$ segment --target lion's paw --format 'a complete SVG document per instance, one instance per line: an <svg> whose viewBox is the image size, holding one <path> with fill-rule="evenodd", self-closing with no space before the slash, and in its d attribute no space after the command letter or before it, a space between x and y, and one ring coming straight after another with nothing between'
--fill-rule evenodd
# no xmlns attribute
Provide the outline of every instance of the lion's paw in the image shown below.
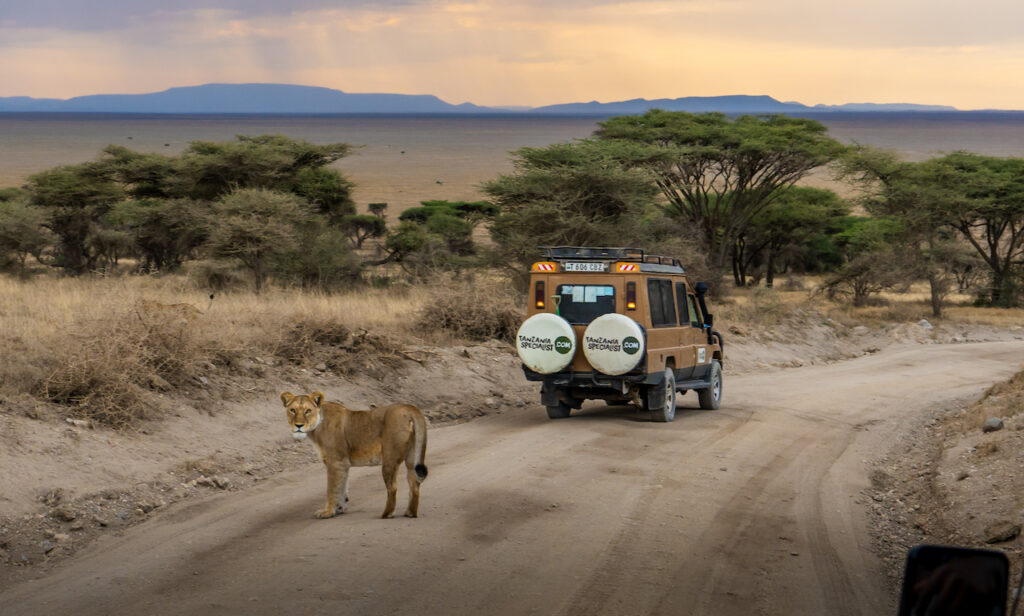
<svg viewBox="0 0 1024 616"><path fill-rule="evenodd" d="M319 519L326 519L334 517L337 511L333 509L323 509L316 512L316 517Z"/></svg>

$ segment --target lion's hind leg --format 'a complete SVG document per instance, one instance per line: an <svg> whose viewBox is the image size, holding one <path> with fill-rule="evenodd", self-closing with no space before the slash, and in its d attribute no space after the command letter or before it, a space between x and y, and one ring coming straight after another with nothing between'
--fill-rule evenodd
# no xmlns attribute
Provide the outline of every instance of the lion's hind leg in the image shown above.
<svg viewBox="0 0 1024 616"><path fill-rule="evenodd" d="M414 465L407 464L407 477L409 488L409 499L407 509L405 513L405 517L416 518L418 515L418 510L420 491L420 483L421 479L418 477L418 473Z"/></svg>
<svg viewBox="0 0 1024 616"><path fill-rule="evenodd" d="M396 480L397 476L398 464L386 462L382 466L382 471L387 493L387 499L385 509L381 517L386 518L392 517L396 506L397 490Z"/></svg>

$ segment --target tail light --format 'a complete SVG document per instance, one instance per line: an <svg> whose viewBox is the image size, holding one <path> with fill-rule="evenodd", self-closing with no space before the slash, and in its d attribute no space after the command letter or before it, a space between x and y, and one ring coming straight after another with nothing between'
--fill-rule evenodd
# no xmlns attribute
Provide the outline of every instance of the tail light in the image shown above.
<svg viewBox="0 0 1024 616"><path fill-rule="evenodd" d="M537 281L535 285L535 304L536 308L541 309L545 308L545 300L544 281Z"/></svg>
<svg viewBox="0 0 1024 616"><path fill-rule="evenodd" d="M627 310L636 310L636 282L626 282L626 306Z"/></svg>

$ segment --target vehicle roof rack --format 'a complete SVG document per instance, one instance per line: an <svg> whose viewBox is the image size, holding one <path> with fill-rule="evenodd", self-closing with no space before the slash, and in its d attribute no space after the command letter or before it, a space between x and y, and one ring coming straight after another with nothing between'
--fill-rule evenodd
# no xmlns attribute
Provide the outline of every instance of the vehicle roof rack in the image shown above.
<svg viewBox="0 0 1024 616"><path fill-rule="evenodd" d="M568 246L539 246L543 257L551 259L598 260L610 260L629 261L665 267L642 267L641 271L658 271L666 273L675 272L675 268L679 268L679 273L684 273L681 262L676 258L658 255L648 255L644 249L635 247L590 247Z"/></svg>
<svg viewBox="0 0 1024 616"><path fill-rule="evenodd" d="M538 248L542 251L544 257L557 259L564 258L581 259L579 260L636 259L642 261L646 252L641 248L611 247L589 247L567 246L542 246Z"/></svg>

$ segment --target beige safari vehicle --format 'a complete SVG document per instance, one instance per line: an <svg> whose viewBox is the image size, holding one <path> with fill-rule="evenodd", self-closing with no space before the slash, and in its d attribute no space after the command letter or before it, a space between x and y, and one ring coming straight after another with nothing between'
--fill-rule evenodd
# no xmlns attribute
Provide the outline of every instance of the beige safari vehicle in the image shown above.
<svg viewBox="0 0 1024 616"><path fill-rule="evenodd" d="M650 412L652 421L667 422L675 419L677 392L696 391L701 409L715 410L721 405L724 361L721 335L711 329L713 320L705 305L706 283L691 286L677 258L648 255L639 248L542 247L543 260L531 265L528 316L518 331L516 344L527 380L542 382L541 399L551 419L566 418L587 399L604 399L610 404L634 403Z"/></svg>

